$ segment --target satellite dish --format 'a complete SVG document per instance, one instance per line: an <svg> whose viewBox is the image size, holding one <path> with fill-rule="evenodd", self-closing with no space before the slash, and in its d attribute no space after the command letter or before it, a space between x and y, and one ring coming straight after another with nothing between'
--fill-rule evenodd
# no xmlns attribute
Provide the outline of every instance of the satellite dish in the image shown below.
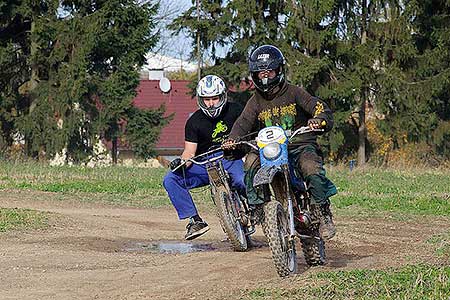
<svg viewBox="0 0 450 300"><path fill-rule="evenodd" d="M164 93L168 93L169 92L171 88L171 84L168 78L162 77L159 82L159 86L160 90Z"/></svg>

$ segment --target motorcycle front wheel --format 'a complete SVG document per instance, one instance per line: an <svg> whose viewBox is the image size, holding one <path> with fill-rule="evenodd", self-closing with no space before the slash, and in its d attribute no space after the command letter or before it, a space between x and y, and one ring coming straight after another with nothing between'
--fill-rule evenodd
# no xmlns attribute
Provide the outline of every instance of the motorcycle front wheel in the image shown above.
<svg viewBox="0 0 450 300"><path fill-rule="evenodd" d="M244 229L240 221L240 215L238 210L239 204L235 202L241 200L234 198L239 196L237 195L229 194L225 187L219 187L214 195L219 219L224 230L225 231L234 251L242 252L247 250L249 246L248 238Z"/></svg>
<svg viewBox="0 0 450 300"><path fill-rule="evenodd" d="M280 277L284 277L297 272L297 264L295 244L295 240L290 238L288 217L282 205L277 201L273 200L265 204L264 208L265 218L263 224L263 230L267 237L272 254L273 261L275 265L277 272Z"/></svg>

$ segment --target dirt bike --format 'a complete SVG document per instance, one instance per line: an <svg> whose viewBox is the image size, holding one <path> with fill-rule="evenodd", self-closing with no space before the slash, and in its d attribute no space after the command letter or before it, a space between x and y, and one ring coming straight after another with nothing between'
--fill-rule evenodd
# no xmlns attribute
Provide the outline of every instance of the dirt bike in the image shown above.
<svg viewBox="0 0 450 300"><path fill-rule="evenodd" d="M288 144L296 135L313 132L322 132L322 129L311 129L307 127L302 127L291 133L278 126L270 126L259 131L255 141L240 141L235 144L245 144L259 152L261 167L257 172L254 178L253 184L255 188L262 188L265 197L264 210L264 218L262 222L263 232L268 240L276 270L281 278L297 272L296 237L299 237L306 262L311 266L322 265L325 261L325 244L319 232L319 218L317 210L311 202L310 196L305 183L296 173L293 166L289 160L288 149Z"/></svg>
<svg viewBox="0 0 450 300"><path fill-rule="evenodd" d="M251 244L250 235L255 232L255 227L254 222L250 220L248 207L245 198L234 189L231 184L231 179L228 173L223 166L222 159L224 155L221 148L216 148L189 159L172 171L175 171L183 166L188 162L191 162L198 165L205 165L209 178L209 182L212 198L217 210L217 214L223 230L226 234L231 244L233 250L242 252L247 250Z"/></svg>

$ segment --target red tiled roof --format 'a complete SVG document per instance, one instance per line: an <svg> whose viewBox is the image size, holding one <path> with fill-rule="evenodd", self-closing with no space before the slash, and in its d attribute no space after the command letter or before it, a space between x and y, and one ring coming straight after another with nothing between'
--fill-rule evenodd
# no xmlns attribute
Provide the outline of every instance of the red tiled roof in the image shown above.
<svg viewBox="0 0 450 300"><path fill-rule="evenodd" d="M184 80L171 80L171 90L167 93L163 93L159 87L159 80L141 80L137 90L137 95L133 101L135 106L139 108L157 108L164 103L166 108L166 116L175 113L174 117L167 126L162 129L159 140L156 145L156 149L176 148L181 149L184 147L184 128L186 121L190 115L198 109L196 99L191 97L191 91L188 87L190 81Z"/></svg>
<svg viewBox="0 0 450 300"><path fill-rule="evenodd" d="M139 108L157 108L164 103L166 108L166 115L175 114L173 119L162 130L159 140L156 145L156 150L167 149L184 149L184 127L187 120L191 113L195 112L198 108L196 99L191 96L191 89L187 87L191 82L187 80L171 80L171 90L167 93L163 93L159 87L159 80L141 80L137 90L137 95L133 101L134 105ZM252 82L247 80L243 80L238 87L230 87L229 91L234 92L254 89Z"/></svg>

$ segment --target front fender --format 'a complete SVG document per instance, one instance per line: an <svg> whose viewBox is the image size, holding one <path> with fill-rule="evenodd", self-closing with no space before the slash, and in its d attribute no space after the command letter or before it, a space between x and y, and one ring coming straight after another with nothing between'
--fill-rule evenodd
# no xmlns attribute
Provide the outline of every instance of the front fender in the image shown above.
<svg viewBox="0 0 450 300"><path fill-rule="evenodd" d="M266 166L262 167L259 169L254 177L253 182L253 186L256 187L265 184L270 184L272 181L275 175L280 172L283 172L281 166L273 165L271 166Z"/></svg>

